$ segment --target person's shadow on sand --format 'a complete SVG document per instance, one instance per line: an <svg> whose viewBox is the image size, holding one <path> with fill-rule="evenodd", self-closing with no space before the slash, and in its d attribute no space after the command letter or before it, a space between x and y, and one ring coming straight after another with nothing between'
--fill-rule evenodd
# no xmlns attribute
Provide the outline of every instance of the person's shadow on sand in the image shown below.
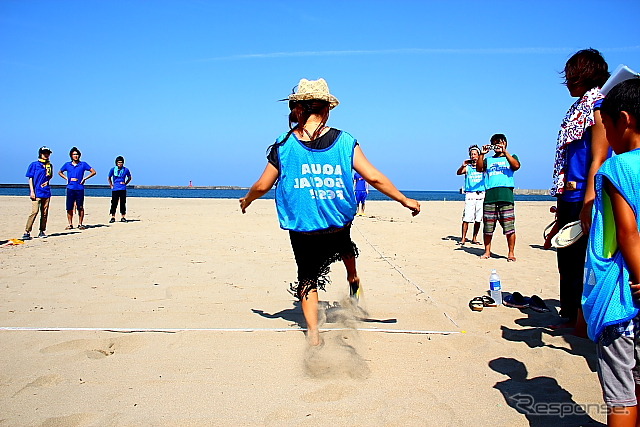
<svg viewBox="0 0 640 427"><path fill-rule="evenodd" d="M306 328L306 324L303 313L301 309L300 301L294 301L292 308L285 309L275 313L268 313L262 310L256 309L251 309L252 312L266 318L270 319L274 319L281 318L296 324L301 328Z"/></svg>
<svg viewBox="0 0 640 427"><path fill-rule="evenodd" d="M306 324L299 300L294 302L292 308L285 309L275 313L271 314L259 309L251 309L252 312L265 318L272 319L281 318L296 324L301 328L306 328ZM342 314L343 307L341 303L336 301L331 302L321 301L319 304L320 315L322 323L336 323L342 321ZM393 324L397 323L397 319L393 318L387 319L376 319L368 317L367 312L358 308L357 315L353 319L361 322L372 323Z"/></svg>
<svg viewBox="0 0 640 427"><path fill-rule="evenodd" d="M551 311L547 313L539 313L529 309L520 309L521 313L527 316L519 319L514 320L516 324L527 329L512 329L505 326L501 327L503 338L508 341L515 342L523 342L531 348L544 347L563 351L569 354L584 358L592 372L596 372L596 366L597 360L594 343L588 339L578 337L570 334L566 334L564 330L553 330L547 326L557 321L558 317L556 308L560 303L556 300L550 299L545 301ZM563 336L564 340L569 344L570 348L563 347L545 343L543 339L543 334L554 337L559 336Z"/></svg>
<svg viewBox="0 0 640 427"><path fill-rule="evenodd" d="M525 364L513 358L504 358L500 357L489 362L489 367L495 371L508 376L507 380L495 383L494 388L501 392L507 404L521 414L525 415L530 425L534 427L559 426L603 426L605 425L595 420L585 411L585 407L576 403L569 392L560 386L555 379L543 376L528 379L528 373ZM604 405L590 403L588 409L593 411L605 409Z"/></svg>

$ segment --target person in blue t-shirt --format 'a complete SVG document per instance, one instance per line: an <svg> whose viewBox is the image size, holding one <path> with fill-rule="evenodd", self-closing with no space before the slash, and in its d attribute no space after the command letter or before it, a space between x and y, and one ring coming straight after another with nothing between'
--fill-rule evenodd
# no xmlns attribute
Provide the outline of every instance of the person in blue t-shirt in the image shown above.
<svg viewBox="0 0 640 427"><path fill-rule="evenodd" d="M581 301L590 338L596 342L598 375L607 407L607 426L637 426L640 422L640 415L638 406L640 395L640 318L638 314L640 305L640 79L631 79L622 82L612 88L602 102L600 112L606 139L617 155L604 161L594 178L595 198L584 273L584 288Z"/></svg>
<svg viewBox="0 0 640 427"><path fill-rule="evenodd" d="M76 147L72 147L69 153L71 161L65 163L61 168L58 175L67 181L66 192L66 206L68 223L67 230L73 229L73 214L74 204L78 214L78 229L83 230L87 227L83 224L84 216L84 185L87 180L96 175L96 171L87 163L80 160L81 156L80 150ZM84 175L86 171L91 172L85 178Z"/></svg>
<svg viewBox="0 0 640 427"><path fill-rule="evenodd" d="M30 192L30 198L32 201L32 209L27 221L24 234L22 240L31 240L30 234L36 217L40 211L40 220L39 233L38 237L45 238L47 237L45 233L47 224L49 204L51 196L50 181L53 175L53 166L50 161L50 156L52 152L50 148L44 146L39 149L39 157L37 161L31 163L28 168L26 174L28 180Z"/></svg>
<svg viewBox="0 0 640 427"><path fill-rule="evenodd" d="M462 232L461 239L459 244L463 246L466 242L466 237L469 224L474 222L472 244L482 244L476 239L482 222L483 210L483 204L485 196L485 188L484 175L475 168L481 151L477 145L471 145L468 150L469 156L457 170L457 175L465 175L464 191L465 193L465 203L462 221Z"/></svg>
<svg viewBox="0 0 640 427"><path fill-rule="evenodd" d="M350 227L356 212L352 168L356 171L372 186L412 211L414 216L420 212L420 204L402 194L387 177L380 172L369 162L355 139L349 133L326 126L330 110L340 103L330 92L325 79L312 81L301 79L295 92L288 97L290 111L289 118L290 131L281 135L270 148L267 165L261 176L244 197L239 199L240 208L243 214L252 202L267 193L277 181L276 192L276 205L281 228L288 230L298 270L298 283L291 288L300 301L307 326L308 343L315 346L321 343L318 326L318 288L323 289L328 280L329 265L342 258L347 268L347 279L353 296L353 284L359 289L359 279L354 265L358 251L350 236Z"/></svg>
<svg viewBox="0 0 640 427"><path fill-rule="evenodd" d="M108 223L115 223L115 215L117 208L119 202L120 204L121 222L127 222L126 217L126 198L127 192L126 187L132 179L132 177L129 169L124 166L125 161L123 156L117 156L115 160L116 166L110 169L108 176L108 181L112 192L111 207L110 212L111 218Z"/></svg>
<svg viewBox="0 0 640 427"><path fill-rule="evenodd" d="M354 176L355 194L357 206L357 215L361 216L365 214L365 204L368 194L368 185L365 180L359 173L355 172Z"/></svg>
<svg viewBox="0 0 640 427"><path fill-rule="evenodd" d="M521 166L517 155L512 155L507 149L507 137L503 134L494 134L490 139L491 144L482 146L476 168L485 174L485 185L486 189L483 207L483 216L484 224L483 231L485 252L479 257L486 260L492 256L491 249L492 236L496 226L496 222L500 223L507 241L508 249L507 262L515 262L516 258L514 253L516 240L514 199L513 193L514 181L513 175ZM488 158L484 157L493 148L495 155Z"/></svg>
<svg viewBox="0 0 640 427"><path fill-rule="evenodd" d="M609 78L608 65L600 52L594 49L586 49L577 52L567 60L563 73L566 87L572 97L577 98L564 117L557 138L553 177L553 186L549 193L557 198L556 224L560 228L571 222L580 220L584 234L578 241L569 246L557 249L556 253L559 276L559 298L560 302L559 319L551 327L555 329L574 328L574 335L586 337L585 325L580 305L583 286L584 265L587 247L588 233L591 221L593 203L595 198L594 177L599 168L610 155L610 148L606 140L599 109L604 97L600 92L600 88Z"/></svg>

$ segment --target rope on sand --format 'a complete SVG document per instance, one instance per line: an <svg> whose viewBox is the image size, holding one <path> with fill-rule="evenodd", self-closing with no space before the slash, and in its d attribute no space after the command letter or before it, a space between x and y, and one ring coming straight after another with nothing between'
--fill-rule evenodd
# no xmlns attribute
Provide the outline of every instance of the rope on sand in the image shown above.
<svg viewBox="0 0 640 427"><path fill-rule="evenodd" d="M423 289L407 276L393 263L373 245L354 222L353 225L369 246L373 248L383 260L389 264L397 273L409 283L411 284L420 292L416 295L425 294L427 299L431 300L435 305L435 302ZM444 316L449 320L457 327L459 326L447 313L443 311Z"/></svg>
<svg viewBox="0 0 640 427"><path fill-rule="evenodd" d="M69 331L92 331L133 333L140 332L155 332L166 333L189 332L279 332L306 331L306 328L109 328L87 327L0 327L0 331L37 331L46 332ZM454 331L440 331L418 330L385 329L371 328L320 328L320 331L333 331L354 330L366 332L373 332L403 334L416 334L423 335L434 334L443 335L458 334L462 332Z"/></svg>

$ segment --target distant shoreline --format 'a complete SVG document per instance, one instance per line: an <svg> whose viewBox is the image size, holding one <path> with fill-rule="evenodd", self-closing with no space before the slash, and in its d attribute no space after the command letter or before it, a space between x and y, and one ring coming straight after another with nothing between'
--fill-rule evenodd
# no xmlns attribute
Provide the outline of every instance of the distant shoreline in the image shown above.
<svg viewBox="0 0 640 427"><path fill-rule="evenodd" d="M178 190L190 189L197 190L248 190L248 187L232 186L162 186L140 185L128 185L127 189L155 189ZM549 191L546 189L521 189L517 188L513 190L515 195L537 195L544 196L549 195ZM0 184L0 188L28 188L28 184ZM98 185L86 184L85 189L110 189L109 185ZM62 189L66 188L66 185L62 184L55 184L50 187L56 189ZM440 191L445 192L456 191L454 190L415 190L418 191ZM373 189L370 191L378 191Z"/></svg>
<svg viewBox="0 0 640 427"><path fill-rule="evenodd" d="M128 189L194 189L202 190L203 189L216 190L248 190L248 187L230 186L159 186L137 185L127 185ZM28 188L28 184L0 184L0 188ZM85 189L110 189L110 186L105 184L103 185L85 184ZM52 184L50 187L54 189L62 189L66 188L66 184Z"/></svg>

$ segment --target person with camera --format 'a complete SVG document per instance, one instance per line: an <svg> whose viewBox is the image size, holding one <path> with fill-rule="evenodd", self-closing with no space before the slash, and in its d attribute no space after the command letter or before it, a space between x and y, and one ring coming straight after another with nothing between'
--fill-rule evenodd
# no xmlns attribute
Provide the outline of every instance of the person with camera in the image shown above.
<svg viewBox="0 0 640 427"><path fill-rule="evenodd" d="M464 245L467 241L466 237L469 224L474 223L473 231L472 244L481 244L477 239L482 220L483 210L483 204L485 196L485 185L483 173L476 170L476 164L480 154L480 150L477 145L473 145L468 148L469 154L469 159L465 159L463 163L457 170L457 175L465 175L464 191L465 193L465 204L462 221L462 233L459 245Z"/></svg>
<svg viewBox="0 0 640 427"><path fill-rule="evenodd" d="M513 262L517 261L514 253L516 238L515 221L514 198L513 194L514 182L513 174L521 167L518 157L509 153L507 149L507 137L503 134L494 134L490 140L491 144L482 146L477 163L477 170L484 172L486 189L483 207L484 226L483 230L485 251L480 258L487 259L491 257L491 245L493 233L497 222L499 222L506 237L508 248L507 262ZM495 155L485 159L486 154L493 149Z"/></svg>

